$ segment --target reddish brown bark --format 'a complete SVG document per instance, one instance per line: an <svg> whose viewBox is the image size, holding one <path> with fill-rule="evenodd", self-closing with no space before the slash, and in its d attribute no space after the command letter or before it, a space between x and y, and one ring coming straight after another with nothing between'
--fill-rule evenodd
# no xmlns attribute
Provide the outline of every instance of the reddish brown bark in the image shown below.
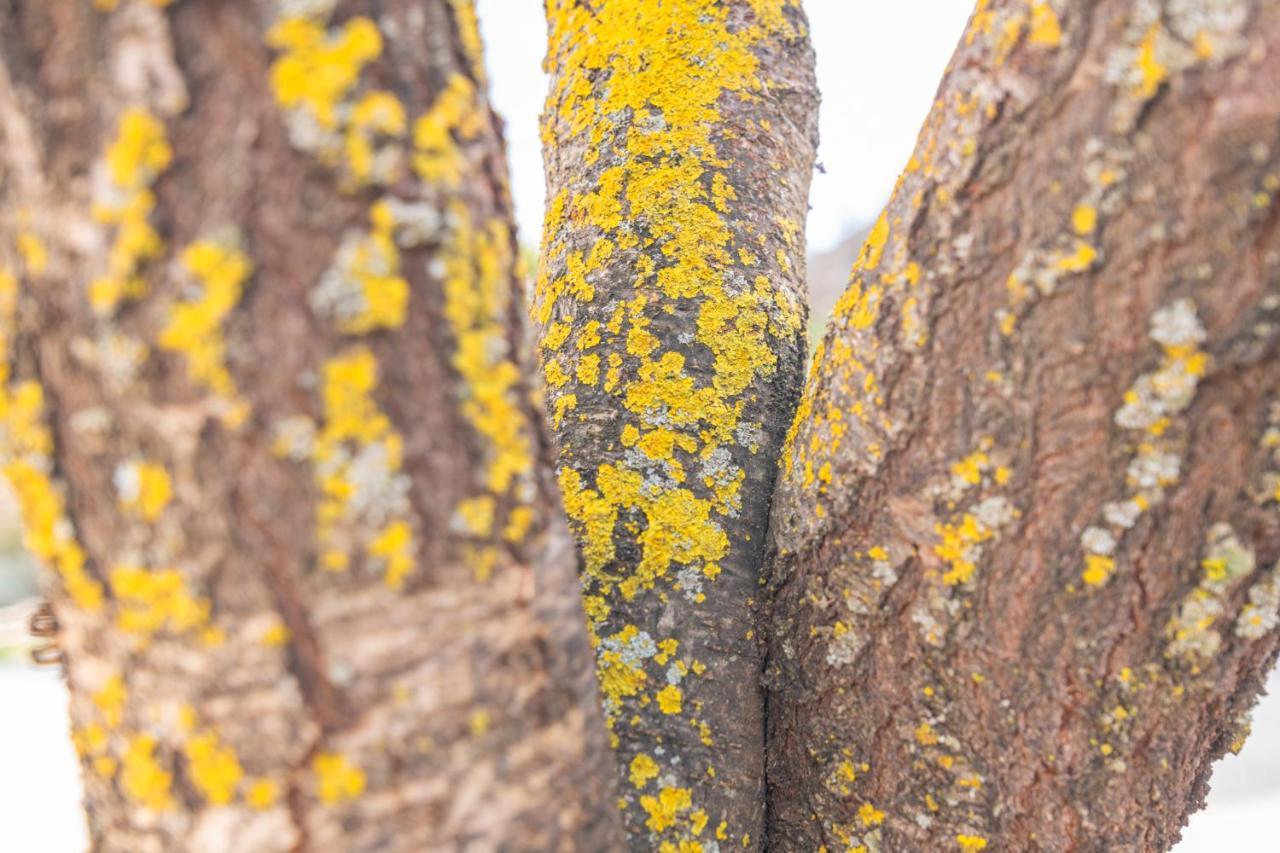
<svg viewBox="0 0 1280 853"><path fill-rule="evenodd" d="M816 361L774 498L768 663L770 843L777 850L1150 850L1170 847L1188 813L1201 805L1212 761L1243 737L1241 724L1276 656L1280 533L1280 326L1280 10L1274 2L1160 3L1108 0L1070 3L980 2L897 190L863 251Z"/></svg>
<svg viewBox="0 0 1280 853"><path fill-rule="evenodd" d="M3 343L13 345L3 395L5 468L23 499L31 547L51 564L49 593L58 614L95 850L610 849L618 836L610 765L576 588L575 561L520 357L520 303L502 139L488 107L472 7L461 0L309 3L118 2L0 3L0 265L17 294Z"/></svg>

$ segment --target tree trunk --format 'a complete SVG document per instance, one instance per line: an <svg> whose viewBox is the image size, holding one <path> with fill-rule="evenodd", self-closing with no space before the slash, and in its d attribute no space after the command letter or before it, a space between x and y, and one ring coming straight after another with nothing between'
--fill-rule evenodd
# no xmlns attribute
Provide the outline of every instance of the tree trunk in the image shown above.
<svg viewBox="0 0 1280 853"><path fill-rule="evenodd" d="M502 139L486 100L479 40L469 0L254 2L101 0L0 4L0 130L3 134L2 287L7 359L1 401L6 473L21 499L30 547L46 564L72 696L70 714L83 763L91 839L98 850L238 850L609 849L618 841L610 765L576 589L575 561L519 353L520 303Z"/></svg>
<svg viewBox="0 0 1280 853"><path fill-rule="evenodd" d="M534 309L559 454L559 482L583 553L585 601L623 793L621 803L634 849L756 849L763 841L763 723L754 607L778 450L798 396L804 352L803 224L816 140L816 93L805 19L796 0L548 1L551 84L543 125L549 201Z"/></svg>
<svg viewBox="0 0 1280 853"><path fill-rule="evenodd" d="M1280 5L1262 0L1213 2L980 0L893 197L862 251L812 371L779 479L770 535L772 624L767 658L770 843L777 850L1152 850L1170 847L1188 813L1202 804L1212 761L1243 740L1246 716L1277 653L1280 564Z"/></svg>

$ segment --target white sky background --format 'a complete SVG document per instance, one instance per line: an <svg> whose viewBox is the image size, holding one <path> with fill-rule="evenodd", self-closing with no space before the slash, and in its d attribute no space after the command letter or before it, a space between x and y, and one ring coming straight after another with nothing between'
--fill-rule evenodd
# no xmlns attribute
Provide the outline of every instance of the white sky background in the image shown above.
<svg viewBox="0 0 1280 853"><path fill-rule="evenodd" d="M899 0L889 3L873 3L862 0L805 0L817 61L817 77L822 96L819 160L827 171L814 174L807 230L811 252L828 249L854 229L878 215L911 151L947 63L973 6L966 0ZM477 0L494 104L506 122L514 195L521 242L536 249L539 242L544 195L538 123L547 85L541 66L545 45L545 28L541 0Z"/></svg>

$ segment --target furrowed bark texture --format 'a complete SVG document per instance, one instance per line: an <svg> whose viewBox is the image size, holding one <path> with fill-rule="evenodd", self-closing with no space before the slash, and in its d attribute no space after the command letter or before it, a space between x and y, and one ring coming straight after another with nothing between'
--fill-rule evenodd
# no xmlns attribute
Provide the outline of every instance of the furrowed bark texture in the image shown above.
<svg viewBox="0 0 1280 853"><path fill-rule="evenodd" d="M550 92L543 120L549 206L534 309L559 455L559 482L584 558L583 586L591 636L624 793L620 801L634 849L754 848L762 842L763 719L753 609L778 450L798 396L804 349L803 220L815 146L816 95L805 18L795 0L635 2L548 2Z"/></svg>
<svg viewBox="0 0 1280 853"><path fill-rule="evenodd" d="M1173 844L1188 813L1202 804L1212 761L1243 739L1246 716L1276 655L1280 578L1280 360L1276 354L1280 299L1280 10L1274 2L993 2L979 3L892 199L865 246L818 355L780 474L770 537L772 623L766 672L771 847L780 850L1157 850Z"/></svg>
<svg viewBox="0 0 1280 853"><path fill-rule="evenodd" d="M611 849L621 843L608 753L577 591L573 543L559 507L537 412L519 363L520 309L503 144L486 99L479 40L470 2L77 2L0 4L3 301L7 359L1 401L6 473L21 499L30 547L49 565L95 850L231 850Z"/></svg>

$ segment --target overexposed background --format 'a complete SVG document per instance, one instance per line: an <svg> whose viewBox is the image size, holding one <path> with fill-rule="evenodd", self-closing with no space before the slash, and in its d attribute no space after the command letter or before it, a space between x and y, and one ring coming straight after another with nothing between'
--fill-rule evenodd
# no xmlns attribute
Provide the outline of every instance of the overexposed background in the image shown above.
<svg viewBox="0 0 1280 853"><path fill-rule="evenodd" d="M814 176L807 232L811 252L810 273L816 315L824 315L839 291L863 229L877 215L910 151L971 5L965 0L898 0L892 3L866 3L849 0L805 0L817 56L818 82L823 93L820 160L826 170ZM17 853L72 853L85 848L85 831L79 805L78 769L69 741L65 690L55 670L37 670L25 663L25 624L34 591L31 567L20 551L12 505L0 499L0 849ZM477 0L485 39L493 101L506 121L514 198L522 243L537 248L544 192L537 125L547 82L540 70L544 44L541 0ZM1240 756L1228 756L1216 768L1207 810L1193 816L1177 853L1267 853L1280 848L1271 836L1280 807L1280 677L1272 676L1272 693L1255 711L1254 732Z"/></svg>

